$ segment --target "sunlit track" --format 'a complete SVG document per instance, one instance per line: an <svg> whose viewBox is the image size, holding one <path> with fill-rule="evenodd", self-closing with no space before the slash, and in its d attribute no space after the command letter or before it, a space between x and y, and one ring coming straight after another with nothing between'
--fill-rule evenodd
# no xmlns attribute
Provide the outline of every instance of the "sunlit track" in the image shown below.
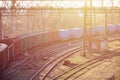
<svg viewBox="0 0 120 80"><path fill-rule="evenodd" d="M38 60L37 59L41 60L40 59L41 53L40 55L41 51L39 51L35 53L34 54L33 56L35 55L36 56L38 57L34 59L34 57L28 61L24 60L17 65L14 65L10 67L14 70L13 71L6 75L5 76L3 79L4 80L8 80L12 77L13 77L18 73L19 73L24 67L25 69L28 64L32 64L32 66L34 61L34 64L38 64ZM46 52L46 49L42 51L47 53L43 53L49 55L50 55L50 58L53 54L54 55L53 58L56 54L57 55L60 53L72 48L76 46L80 46L81 44L81 42L76 44L72 44L70 45L68 44L75 41L73 41L65 43L60 46L57 46L55 49L54 47L49 49L48 47ZM42 67L44 64L37 66L38 69ZM68 47L68 45L69 45L69 46ZM47 54L48 53L50 54ZM44 57L44 56L43 55L43 57ZM49 60L49 59L48 58L48 60ZM45 63L46 63L46 62L45 61ZM18 68L18 66L19 66L19 67ZM35 65L35 67L36 67L36 66ZM15 67L16 67L16 68L15 69Z"/></svg>
<svg viewBox="0 0 120 80"><path fill-rule="evenodd" d="M98 63L108 58L110 58L117 55L117 56L119 55L118 52L116 53L116 52L113 52L111 54L104 54L94 59L88 61L82 64L80 64L72 68L72 69L70 69L52 78L51 78L51 80L60 80L61 78L62 80L68 80L72 78L72 80L75 80L86 72L88 71L83 71L84 70L90 67L90 66L92 66L92 69L94 67L101 64L100 63ZM75 77L75 78L71 77L74 76L75 74L80 73L80 74ZM118 49L114 51L119 51L120 49ZM83 72L81 72L82 70ZM97 64L96 63L97 63ZM80 72L81 72L81 73Z"/></svg>
<svg viewBox="0 0 120 80"><path fill-rule="evenodd" d="M77 47L72 49L71 49L63 53L61 53L61 55L56 57L52 60L49 62L45 64L47 65L45 65L34 74L29 80L35 80L33 79L38 78L39 74L41 74L43 72L44 73L45 72L45 74L42 78L42 79L39 80L45 79L45 78L50 72L58 63L62 61L66 58L81 50L83 49L78 47ZM45 71L47 68L47 72L46 73Z"/></svg>
<svg viewBox="0 0 120 80"><path fill-rule="evenodd" d="M120 56L119 52L114 52L108 55L105 55L105 56L103 55L102 58L99 60L98 61L94 62L89 65L81 70L81 69L74 73L75 74L79 73L81 71L89 67L91 67L91 69L101 64L100 62L106 59L111 58L111 57L118 56L119 55ZM80 74L73 79L73 80L75 80L86 73L87 71L84 71L80 73ZM120 50L120 49L114 50L117 51ZM68 76L69 79L71 76ZM68 79L66 78L66 79ZM104 57L103 56L104 56ZM89 70L90 70L90 69Z"/></svg>
<svg viewBox="0 0 120 80"><path fill-rule="evenodd" d="M53 64L49 64L53 66L48 68L49 69L43 77L42 75L42 79L39 80L45 80L45 79L49 74L58 64L59 63L63 61L65 60L63 59L65 59L77 52L81 51L82 50L83 50L82 46L79 51L79 49L74 52L70 52L69 55L64 55L66 56L62 58L65 58L60 60L59 61L52 65Z"/></svg>
<svg viewBox="0 0 120 80"><path fill-rule="evenodd" d="M120 35L115 35L117 36L112 36L107 40L111 41L120 40Z"/></svg>

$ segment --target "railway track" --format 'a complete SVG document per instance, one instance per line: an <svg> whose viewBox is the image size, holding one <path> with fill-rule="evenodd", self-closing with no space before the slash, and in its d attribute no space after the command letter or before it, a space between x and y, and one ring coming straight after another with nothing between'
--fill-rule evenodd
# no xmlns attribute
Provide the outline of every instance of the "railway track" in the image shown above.
<svg viewBox="0 0 120 80"><path fill-rule="evenodd" d="M118 55L119 54L114 52L110 54L104 54L94 59L88 61L82 64L80 64L62 73L57 75L50 79L51 80L62 80L60 79L65 80L70 80L68 79L73 80L75 80L79 77L84 74L91 68L91 69L98 65L100 65L100 62L108 58ZM115 51L119 50L120 50L120 49L118 49Z"/></svg>
<svg viewBox="0 0 120 80"><path fill-rule="evenodd" d="M35 80L33 79L37 80L36 77L37 79L39 75L42 74L41 78L40 79L40 80L44 80L47 76L53 69L54 68L58 65L57 64L61 62L68 57L79 51L83 49L81 46L81 48L77 47L72 49L71 49L63 53L59 56L50 61L40 69L28 80Z"/></svg>
<svg viewBox="0 0 120 80"><path fill-rule="evenodd" d="M33 63L34 61L34 64L38 64L39 59L38 61L35 62L35 60L36 58L36 61L39 57L40 59L41 54L39 53L42 51L38 51L38 52L34 54L37 54L32 56L35 56L37 56L37 58L35 57L35 58L34 60L34 58L30 59L27 63L26 61L27 60L25 60L21 62L16 65L11 66L11 68L9 68L14 70L11 72L8 71L10 70L6 71L10 73L8 74L4 76L3 75L3 80L8 80L12 77L13 77L22 70L24 69L22 68L24 68L29 64ZM52 50L50 49L52 48L48 49L47 50L46 52L46 49L45 50L46 53L47 52L46 54L49 53L49 56L51 54L55 55L56 54L62 53L61 52L73 47L81 45L79 44L73 45L67 46L69 45L65 45L63 44L62 46L57 47ZM41 68L44 64L37 66L37 68ZM63 45L65 46L63 48ZM44 51L43 50L43 52L44 52ZM26 62L26 63L25 64L25 62ZM18 68L18 66L19 66L19 67Z"/></svg>
<svg viewBox="0 0 120 80"><path fill-rule="evenodd" d="M21 62L16 65L14 65L10 68L16 68L16 70L12 70L14 71L9 74L11 75L7 75L7 78L6 76L4 80L8 80L13 76L14 76L18 73L25 67L26 67L26 65L33 63L33 61L37 60L36 61L34 64L38 64L39 58L38 60L39 56L41 56L40 52L41 54L41 51L39 51L33 55L31 55L36 57L32 57L32 59L26 63L25 63L27 59ZM66 43L67 45L64 44L60 46L59 45L51 48L48 48L42 51L44 53L45 53L50 56L55 55L57 52L58 54L62 52L60 51L65 51L67 49L77 46L79 46L78 42L77 44L74 44L74 42L70 42L70 44L68 43ZM56 64L52 64L55 65L50 67L48 72L45 73L45 76L44 74L40 80L45 80L45 79L52 70L54 68L58 65ZM38 68L37 70L43 66L45 65L40 65L38 66L34 66ZM22 65L19 67L17 66ZM57 61L60 62L60 61L61 60ZM33 78L29 79L32 80L32 79ZM54 78L50 78L53 79L54 80ZM73 44L75 45L72 45ZM43 71L44 73L44 70ZM56 79L56 76L55 77Z"/></svg>

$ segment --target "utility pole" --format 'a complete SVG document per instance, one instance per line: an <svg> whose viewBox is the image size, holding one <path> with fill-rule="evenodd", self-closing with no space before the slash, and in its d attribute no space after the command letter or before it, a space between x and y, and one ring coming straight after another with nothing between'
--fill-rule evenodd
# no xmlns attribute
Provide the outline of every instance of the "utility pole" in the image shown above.
<svg viewBox="0 0 120 80"><path fill-rule="evenodd" d="M104 15L105 13L105 33L104 37L107 38L107 10L106 8ZM101 4L102 8L103 10L103 4L104 4L103 0L101 0L102 6Z"/></svg>
<svg viewBox="0 0 120 80"><path fill-rule="evenodd" d="M107 10L106 8L104 15L105 13L105 38L107 38ZM103 0L101 0L102 5L101 5L103 9L103 4L104 4Z"/></svg>
<svg viewBox="0 0 120 80"><path fill-rule="evenodd" d="M84 51L83 56L86 56L87 44L87 27L86 29L87 25L86 26L87 18L87 0L85 0L84 13L84 29L83 27L84 31L83 29L84 33L84 42L83 40L84 44Z"/></svg>
<svg viewBox="0 0 120 80"><path fill-rule="evenodd" d="M111 0L111 9L115 8L113 7L114 5L113 0ZM115 18L115 14L113 13L111 17L114 18ZM115 20L114 20L110 22L114 22L112 24L113 26L115 24Z"/></svg>
<svg viewBox="0 0 120 80"><path fill-rule="evenodd" d="M106 9L105 11L105 38L107 38L107 22L108 24L107 20L108 14ZM112 2L112 7L113 5L113 0Z"/></svg>
<svg viewBox="0 0 120 80"><path fill-rule="evenodd" d="M30 32L29 25L29 10L27 10L27 20L28 32Z"/></svg>
<svg viewBox="0 0 120 80"><path fill-rule="evenodd" d="M2 14L0 10L0 41L2 38Z"/></svg>
<svg viewBox="0 0 120 80"><path fill-rule="evenodd" d="M58 22L59 20L58 29L62 28L60 27L61 25L61 12L62 11L58 10L59 14L59 18Z"/></svg>
<svg viewBox="0 0 120 80"><path fill-rule="evenodd" d="M106 48L108 48L108 42L107 38L108 34L107 35L108 31L107 28L108 24L107 26L108 23L107 19L108 17L108 13L106 9L105 11L105 38L106 44Z"/></svg>
<svg viewBox="0 0 120 80"><path fill-rule="evenodd" d="M90 26L89 24L90 28L90 32L89 41L89 51L90 55L92 55L92 51L91 53L92 49L92 25L93 27L92 22L92 16L93 18L92 9L92 0L90 0Z"/></svg>
<svg viewBox="0 0 120 80"><path fill-rule="evenodd" d="M107 11L105 11L105 38L107 38Z"/></svg>
<svg viewBox="0 0 120 80"><path fill-rule="evenodd" d="M15 34L14 33L15 25L14 27L13 20L13 11L15 7L16 0L11 0L11 20L12 26L11 24L12 30L11 29L12 33L11 35Z"/></svg>

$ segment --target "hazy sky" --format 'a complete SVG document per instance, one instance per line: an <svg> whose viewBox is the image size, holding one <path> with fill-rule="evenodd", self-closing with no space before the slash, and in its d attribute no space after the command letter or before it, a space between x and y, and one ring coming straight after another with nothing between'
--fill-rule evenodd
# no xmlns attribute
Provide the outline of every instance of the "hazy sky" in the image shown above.
<svg viewBox="0 0 120 80"><path fill-rule="evenodd" d="M60 7L65 7L63 8L73 7L74 8L83 7L85 3L85 0L68 0L70 1L66 0L63 1L59 0L55 0L51 1L51 0L50 1L48 0L44 1L46 0L42 1L38 0L32 1L28 1L20 0L22 1L18 0L17 2L17 6L25 7L38 6L48 6L57 7L55 8ZM100 7L102 5L101 0L92 0L93 5L92 3L92 5L96 7ZM112 5L112 0L103 0L103 6L107 6L108 7ZM120 6L119 3L120 5L120 0L113 0L113 5L116 6ZM7 6L11 7L9 6L11 6L11 1L9 0L7 2L6 0ZM90 0L87 0L87 4L89 7L90 3ZM1 7L3 3L4 5L4 2L0 1L0 7Z"/></svg>

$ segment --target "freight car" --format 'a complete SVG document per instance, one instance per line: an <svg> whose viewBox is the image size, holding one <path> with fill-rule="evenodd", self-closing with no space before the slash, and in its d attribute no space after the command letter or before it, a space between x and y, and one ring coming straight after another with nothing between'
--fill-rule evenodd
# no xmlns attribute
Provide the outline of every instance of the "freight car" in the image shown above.
<svg viewBox="0 0 120 80"><path fill-rule="evenodd" d="M65 40L69 40L68 39L72 38L72 30L68 29L62 29L60 30L59 31L59 35L57 35L61 38L59 39L63 41Z"/></svg>
<svg viewBox="0 0 120 80"><path fill-rule="evenodd" d="M75 38L81 38L83 35L83 28L73 28L72 31L72 37Z"/></svg>
<svg viewBox="0 0 120 80"><path fill-rule="evenodd" d="M117 31L117 25L108 25L107 30L108 28L108 33L113 33Z"/></svg>
<svg viewBox="0 0 120 80"><path fill-rule="evenodd" d="M8 55L8 49L6 44L2 43L0 43L0 71L1 71L7 67L9 61L7 57Z"/></svg>
<svg viewBox="0 0 120 80"><path fill-rule="evenodd" d="M116 32L120 33L120 25L116 25Z"/></svg>

